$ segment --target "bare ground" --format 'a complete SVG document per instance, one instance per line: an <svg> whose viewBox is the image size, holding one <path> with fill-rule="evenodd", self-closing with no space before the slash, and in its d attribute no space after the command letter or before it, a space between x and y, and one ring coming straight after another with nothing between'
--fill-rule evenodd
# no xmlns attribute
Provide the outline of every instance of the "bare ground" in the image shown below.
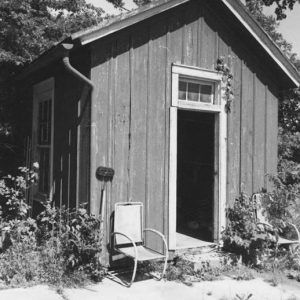
<svg viewBox="0 0 300 300"><path fill-rule="evenodd" d="M179 282L156 281L152 279L136 282L129 288L124 287L119 284L108 279L106 279L101 283L84 288L70 289L65 289L62 294L58 294L55 290L45 286L38 286L27 288L23 288L4 290L0 290L0 300L7 300L82 300L147 300L176 299L199 300L203 299L214 300L244 300L248 299L255 300L293 300L300 299L300 283L293 280L285 280L276 286L274 286L260 277L256 279L245 281L246 280L239 281L228 279L212 281L198 282L190 286L185 285Z"/></svg>

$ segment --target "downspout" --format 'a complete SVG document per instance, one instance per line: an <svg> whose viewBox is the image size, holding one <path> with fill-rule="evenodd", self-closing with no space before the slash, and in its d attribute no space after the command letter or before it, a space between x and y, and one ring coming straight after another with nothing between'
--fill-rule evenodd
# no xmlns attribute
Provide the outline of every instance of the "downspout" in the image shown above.
<svg viewBox="0 0 300 300"><path fill-rule="evenodd" d="M70 64L69 56L69 52L73 47L73 45L71 44L62 44L62 48L63 47L65 51L63 57L63 62L64 66L68 72L69 72L80 80L84 82L90 87L91 91L92 94L95 87L94 83L91 80L81 73Z"/></svg>
<svg viewBox="0 0 300 300"><path fill-rule="evenodd" d="M93 136L95 136L95 117L93 112L94 100L94 95L95 85L91 80L81 73L71 65L69 57L69 53L71 49L75 46L71 44L62 44L64 51L62 61L64 66L66 70L81 81L85 83L90 88L91 94L91 127L90 138L91 136L90 145L90 185L89 189L90 195L90 213L97 215L98 213L96 205L96 198L97 184L95 176L96 168L97 168L96 161L96 153Z"/></svg>

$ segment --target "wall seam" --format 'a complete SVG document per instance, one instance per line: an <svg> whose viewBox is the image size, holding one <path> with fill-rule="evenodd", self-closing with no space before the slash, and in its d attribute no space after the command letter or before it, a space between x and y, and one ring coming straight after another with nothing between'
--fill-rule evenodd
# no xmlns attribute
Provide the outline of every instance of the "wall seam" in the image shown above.
<svg viewBox="0 0 300 300"><path fill-rule="evenodd" d="M240 95L240 124L239 128L240 132L240 136L239 155L239 193L241 193L243 191L242 186L242 124L243 120L242 116L243 108L243 68L244 62L245 61L241 60L241 76Z"/></svg>
<svg viewBox="0 0 300 300"><path fill-rule="evenodd" d="M128 154L127 173L127 177L128 175L127 182L127 201L131 201L130 195L131 187L131 182L130 169L131 163L130 165L131 159L131 140L132 112L132 80L133 76L132 69L133 45L132 35L130 35L129 38L129 123L128 142Z"/></svg>
<svg viewBox="0 0 300 300"><path fill-rule="evenodd" d="M149 189L148 184L149 173L148 166L149 166L148 161L149 138L148 136L149 132L149 108L150 90L149 85L150 75L150 50L152 45L151 34L150 26L148 26L148 45L147 49L148 51L147 55L148 59L147 64L147 84L146 115L146 151L145 155L146 157L145 161L146 167L145 177L146 175L145 182L145 205L146 207L144 211L145 211L145 216L144 221L146 227L148 224L149 215L148 214L149 210L149 206L148 189Z"/></svg>
<svg viewBox="0 0 300 300"><path fill-rule="evenodd" d="M255 180L255 176L256 172L254 172L255 168L255 162L254 164L255 156L256 137L255 123L256 121L256 93L257 89L256 84L256 75L257 74L253 73L253 115L252 134L253 134L252 137L252 188L251 193L256 192L254 191L255 185L254 187Z"/></svg>
<svg viewBox="0 0 300 300"><path fill-rule="evenodd" d="M268 136L267 132L268 128L267 124L268 114L268 98L267 87L265 84L265 125L265 135L264 152L264 185L266 189L267 187L267 159L268 161L267 152L267 142Z"/></svg>

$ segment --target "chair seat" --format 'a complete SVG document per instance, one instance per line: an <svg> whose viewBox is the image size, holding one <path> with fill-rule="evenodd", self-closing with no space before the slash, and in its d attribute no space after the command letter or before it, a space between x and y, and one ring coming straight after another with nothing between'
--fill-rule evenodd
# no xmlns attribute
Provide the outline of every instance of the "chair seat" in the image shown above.
<svg viewBox="0 0 300 300"><path fill-rule="evenodd" d="M277 244L282 245L295 244L299 244L300 242L299 240L291 240L280 237L279 236L277 243Z"/></svg>
<svg viewBox="0 0 300 300"><path fill-rule="evenodd" d="M140 245L141 246L137 246L137 259L138 261L142 261L158 259L162 259L166 257L166 256L162 254L148 248ZM133 245L132 247L120 248L116 249L120 252L125 255L130 257L135 258L135 251Z"/></svg>

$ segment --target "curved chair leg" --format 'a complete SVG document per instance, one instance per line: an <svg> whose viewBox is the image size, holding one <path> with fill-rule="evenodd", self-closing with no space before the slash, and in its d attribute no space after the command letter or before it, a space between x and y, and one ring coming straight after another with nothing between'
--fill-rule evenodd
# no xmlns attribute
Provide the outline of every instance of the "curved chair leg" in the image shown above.
<svg viewBox="0 0 300 300"><path fill-rule="evenodd" d="M130 282L127 286L128 287L130 287L134 281L136 275L137 267L138 260L136 256L134 259L134 266L132 278Z"/></svg>
<svg viewBox="0 0 300 300"><path fill-rule="evenodd" d="M112 237L116 235L120 235L123 236L129 240L132 244L134 248L135 255L134 258L134 265L133 274L130 282L127 285L124 281L123 283L125 286L130 287L132 284L135 278L137 269L138 258L138 254L136 245L132 238L125 234L120 232L114 232L111 234L111 238Z"/></svg>
<svg viewBox="0 0 300 300"><path fill-rule="evenodd" d="M165 259L164 266L161 277L158 279L160 280L164 277L167 267L167 263L168 257L166 254Z"/></svg>
<svg viewBox="0 0 300 300"><path fill-rule="evenodd" d="M168 249L166 240L163 234L156 230L150 228L146 228L145 230L144 228L144 232L149 231L154 233L160 236L163 242L165 250L166 256L165 254L165 259L164 266L161 277L156 279L160 280L164 277L166 270L167 266L168 254Z"/></svg>

